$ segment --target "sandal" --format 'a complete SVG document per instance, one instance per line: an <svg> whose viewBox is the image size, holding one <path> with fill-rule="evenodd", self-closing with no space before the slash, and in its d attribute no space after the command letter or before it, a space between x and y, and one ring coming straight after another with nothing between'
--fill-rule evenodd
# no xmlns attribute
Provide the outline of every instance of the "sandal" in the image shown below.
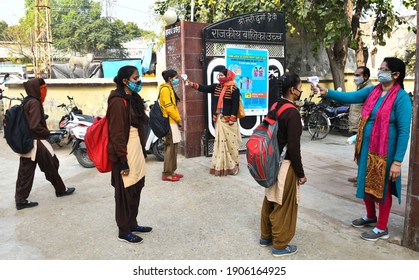
<svg viewBox="0 0 419 280"><path fill-rule="evenodd" d="M177 177L175 176L166 176L168 177L162 176L162 180L165 181L171 181L173 182L181 180Z"/></svg>

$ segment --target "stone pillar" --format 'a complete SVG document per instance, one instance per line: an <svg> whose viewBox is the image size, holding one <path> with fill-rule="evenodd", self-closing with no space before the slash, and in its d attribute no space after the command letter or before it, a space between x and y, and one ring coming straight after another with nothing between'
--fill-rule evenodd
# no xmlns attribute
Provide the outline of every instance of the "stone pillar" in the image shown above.
<svg viewBox="0 0 419 280"><path fill-rule="evenodd" d="M419 77L419 73L417 70L415 74L414 99L411 138L411 144L409 168L409 173L407 190L406 201L405 221L404 226L404 233L402 245L419 252L419 144ZM416 35L416 58L419 57L419 34ZM417 14L417 26L419 26L419 11ZM419 60L416 59L416 70L419 66Z"/></svg>
<svg viewBox="0 0 419 280"><path fill-rule="evenodd" d="M166 45L166 69L174 69L180 74L185 73L191 81L202 83L203 79L203 74L201 58L202 58L202 30L207 24L201 23L181 21L166 27L165 31ZM184 85L182 81L174 89L182 101L178 104L180 113L181 114L184 126L182 130L182 141L179 146L179 152L187 158L200 156L204 153L201 141L206 127L206 107L204 95Z"/></svg>

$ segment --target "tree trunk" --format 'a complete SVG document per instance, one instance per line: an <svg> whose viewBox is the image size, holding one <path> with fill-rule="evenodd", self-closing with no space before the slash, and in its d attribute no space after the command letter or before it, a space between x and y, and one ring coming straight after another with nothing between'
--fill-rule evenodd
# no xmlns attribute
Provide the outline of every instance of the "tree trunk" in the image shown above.
<svg viewBox="0 0 419 280"><path fill-rule="evenodd" d="M364 44L362 38L362 34L360 28L360 19L362 15L362 11L365 5L366 0L357 0L356 2L355 11L352 17L351 25L352 31L352 37L356 43L355 55L357 67L366 65L368 58L368 48L363 46L365 45Z"/></svg>
<svg viewBox="0 0 419 280"><path fill-rule="evenodd" d="M334 87L336 89L340 87L345 92L345 82L344 71L346 63L347 58L347 54L348 46L347 39L344 39L325 49L327 53L331 70L333 79Z"/></svg>
<svg viewBox="0 0 419 280"><path fill-rule="evenodd" d="M335 41L335 43L328 47L326 47L326 53L327 53L331 70L335 89L341 88L345 92L345 81L344 72L346 64L348 49L348 42L349 44L348 34L342 33L340 41ZM350 27L352 22L353 4L353 0L345 0L344 5L344 9L347 22Z"/></svg>

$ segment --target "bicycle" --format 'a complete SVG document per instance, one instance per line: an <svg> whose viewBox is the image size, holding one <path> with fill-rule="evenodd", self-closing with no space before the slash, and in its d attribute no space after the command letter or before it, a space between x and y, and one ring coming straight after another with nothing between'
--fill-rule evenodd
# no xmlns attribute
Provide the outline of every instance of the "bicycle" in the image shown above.
<svg viewBox="0 0 419 280"><path fill-rule="evenodd" d="M19 101L21 104L23 101L24 97L22 93L21 94L22 97L10 97L3 95L4 91L4 90L0 88L0 119L1 129L5 128L4 127L5 117L4 119L5 113L5 111L10 108L12 107L12 101ZM6 110L3 102L3 99L7 99L9 100L9 104Z"/></svg>
<svg viewBox="0 0 419 280"><path fill-rule="evenodd" d="M309 116L307 123L308 130L310 135L312 136L310 140L318 140L323 139L327 136L330 131L330 127L331 125L330 120L322 111L318 110L319 105L315 105L317 106L313 109L313 111Z"/></svg>

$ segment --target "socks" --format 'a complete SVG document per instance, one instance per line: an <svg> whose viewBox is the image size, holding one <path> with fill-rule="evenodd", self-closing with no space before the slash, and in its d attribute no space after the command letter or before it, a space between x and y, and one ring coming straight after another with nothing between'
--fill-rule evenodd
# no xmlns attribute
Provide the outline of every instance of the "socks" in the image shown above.
<svg viewBox="0 0 419 280"><path fill-rule="evenodd" d="M374 233L379 234L377 233L382 233L386 230L381 230L375 227L373 230Z"/></svg>

